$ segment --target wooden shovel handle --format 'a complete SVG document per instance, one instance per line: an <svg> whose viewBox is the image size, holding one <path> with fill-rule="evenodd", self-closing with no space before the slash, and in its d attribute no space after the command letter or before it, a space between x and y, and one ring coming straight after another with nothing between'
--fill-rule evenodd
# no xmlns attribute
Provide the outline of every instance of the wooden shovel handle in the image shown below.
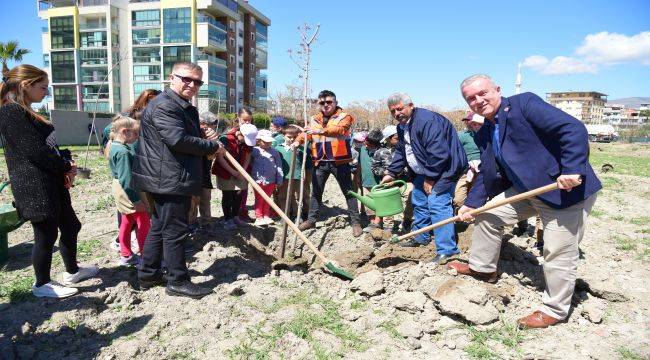
<svg viewBox="0 0 650 360"><path fill-rule="evenodd" d="M538 188L510 197L496 201L492 201L479 208L470 211L467 213L473 216L498 207L516 202L534 197L559 188L557 183L553 183L548 185ZM399 236L394 242L399 242L403 240L432 230L441 226L456 222L460 220L460 215L455 216L406 234Z"/></svg>
<svg viewBox="0 0 650 360"><path fill-rule="evenodd" d="M232 156L231 154L226 151L225 154L226 158L231 164L248 182L253 188L281 217L297 235L309 248L314 254L319 257L323 264L327 264L329 261L304 235L299 229L280 208L280 207L275 204L261 188Z"/></svg>

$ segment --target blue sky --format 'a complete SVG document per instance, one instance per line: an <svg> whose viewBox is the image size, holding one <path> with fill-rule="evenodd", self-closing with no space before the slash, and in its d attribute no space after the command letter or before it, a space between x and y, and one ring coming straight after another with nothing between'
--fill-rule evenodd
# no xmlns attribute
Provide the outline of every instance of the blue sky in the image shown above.
<svg viewBox="0 0 650 360"><path fill-rule="evenodd" d="M650 62L650 1L511 1L360 1L250 0L251 4L268 16L273 22L269 30L269 89L271 93L289 83L298 83L298 68L289 58L286 50L298 48L299 38L296 28L302 23L321 24L321 31L313 53L312 89L316 91L327 88L336 92L341 103L384 98L394 91L408 92L417 104L431 104L446 109L465 106L457 86L463 78L477 72L489 73L500 84L505 95L513 94L517 63L524 62L522 89L543 96L547 91L592 90L606 93L611 98L649 96ZM24 61L42 66L40 22L33 0L7 1L3 6L6 15L0 25L0 41L16 39L33 51Z"/></svg>

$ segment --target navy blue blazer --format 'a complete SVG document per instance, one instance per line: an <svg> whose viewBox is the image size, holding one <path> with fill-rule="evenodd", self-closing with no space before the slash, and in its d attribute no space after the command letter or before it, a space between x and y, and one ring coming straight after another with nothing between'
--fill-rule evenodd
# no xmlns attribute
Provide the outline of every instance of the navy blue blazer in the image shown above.
<svg viewBox="0 0 650 360"><path fill-rule="evenodd" d="M560 174L578 174L582 176L582 184L569 191L556 190L540 195L539 199L552 208L566 208L584 200L602 188L600 181L596 176L589 162L589 147L587 130L583 123L559 109L547 103L535 94L523 93L507 98L503 98L497 114L501 155L512 171L520 180L526 191L555 182ZM485 205L487 200L499 194L512 185L511 180L506 177L505 172L496 161L492 143L493 125L487 118L484 124L476 135L475 140L481 152L480 171L464 205L475 208Z"/></svg>
<svg viewBox="0 0 650 360"><path fill-rule="evenodd" d="M433 189L437 194L444 192L455 184L468 166L466 155L456 131L450 121L440 114L421 108L415 108L407 127L410 137L412 149L417 161L423 167L426 179L435 181ZM394 177L409 165L405 155L404 132L398 125L398 133L399 141L391 163L386 170Z"/></svg>

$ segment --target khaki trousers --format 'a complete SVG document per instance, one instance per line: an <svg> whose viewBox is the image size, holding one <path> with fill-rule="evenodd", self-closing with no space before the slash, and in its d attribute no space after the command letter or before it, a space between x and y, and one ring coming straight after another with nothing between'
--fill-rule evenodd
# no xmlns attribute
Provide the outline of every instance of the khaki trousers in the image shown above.
<svg viewBox="0 0 650 360"><path fill-rule="evenodd" d="M474 182L467 182L467 174L463 174L460 178L457 183L455 189L453 201L453 205L457 208L459 208L463 205L472 186Z"/></svg>
<svg viewBox="0 0 650 360"><path fill-rule="evenodd" d="M210 202L212 189L210 188L202 188L202 196L192 196L190 207L189 219L189 223L191 224L195 223L200 212L201 219L208 220L211 218L211 206Z"/></svg>
<svg viewBox="0 0 650 360"><path fill-rule="evenodd" d="M579 254L578 245L583 236L587 217L596 201L595 194L585 200L566 209L555 209L548 206L536 198L522 201L490 210L476 216L476 225L473 233L469 264L472 270L480 272L495 272L501 249L503 227L539 214L544 230L543 269L545 281L545 288L542 299L543 305L539 310L550 316L559 319L565 319L568 314L575 285ZM513 196L520 193L511 187L495 198L500 199Z"/></svg>

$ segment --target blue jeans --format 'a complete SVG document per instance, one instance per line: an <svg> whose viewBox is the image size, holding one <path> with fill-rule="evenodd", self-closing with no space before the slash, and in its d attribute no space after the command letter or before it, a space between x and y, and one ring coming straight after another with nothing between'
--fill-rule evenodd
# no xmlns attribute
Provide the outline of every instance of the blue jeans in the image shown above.
<svg viewBox="0 0 650 360"><path fill-rule="evenodd" d="M414 209L414 218L412 227L412 231L419 229L440 221L444 220L453 216L452 202L454 195L454 187L452 186L447 190L438 194L434 190L428 197L423 189L423 185L425 178L423 175L417 175L413 182L414 186L412 193L412 201ZM437 254L448 255L459 253L456 243L454 227L453 222L433 230ZM418 243L425 244L429 242L431 232L426 232L416 236L415 239Z"/></svg>

